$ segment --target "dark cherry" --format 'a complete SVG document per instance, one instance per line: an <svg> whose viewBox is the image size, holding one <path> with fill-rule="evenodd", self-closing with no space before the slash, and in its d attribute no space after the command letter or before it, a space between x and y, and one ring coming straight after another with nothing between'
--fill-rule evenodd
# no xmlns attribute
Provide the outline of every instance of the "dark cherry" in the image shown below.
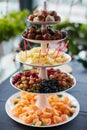
<svg viewBox="0 0 87 130"><path fill-rule="evenodd" d="M23 32L22 36L26 38L27 38L27 32L25 32L27 31Z"/></svg>
<svg viewBox="0 0 87 130"><path fill-rule="evenodd" d="M62 38L62 34L58 31L56 29L55 33L56 39L59 40Z"/></svg>
<svg viewBox="0 0 87 130"><path fill-rule="evenodd" d="M29 33L36 33L36 29L35 28L31 28L30 30L29 28Z"/></svg>
<svg viewBox="0 0 87 130"><path fill-rule="evenodd" d="M62 31L61 34L62 34L62 38L65 38L66 36L66 32Z"/></svg>
<svg viewBox="0 0 87 130"><path fill-rule="evenodd" d="M29 33L27 36L28 39L35 39L35 33Z"/></svg>
<svg viewBox="0 0 87 130"><path fill-rule="evenodd" d="M51 40L56 40L56 36L54 34L52 37L51 35Z"/></svg>
<svg viewBox="0 0 87 130"><path fill-rule="evenodd" d="M51 40L51 35L48 33L43 35L44 40Z"/></svg>
<svg viewBox="0 0 87 130"><path fill-rule="evenodd" d="M41 29L41 32L43 35L48 33L48 31L45 27L44 29Z"/></svg>
<svg viewBox="0 0 87 130"><path fill-rule="evenodd" d="M55 21L61 21L61 17L59 16L55 16Z"/></svg>
<svg viewBox="0 0 87 130"><path fill-rule="evenodd" d="M44 15L40 14L39 17L38 15L39 21L45 21L45 19Z"/></svg>
<svg viewBox="0 0 87 130"><path fill-rule="evenodd" d="M54 30L48 27L48 30L51 35L54 35L55 34Z"/></svg>
<svg viewBox="0 0 87 130"><path fill-rule="evenodd" d="M57 16L57 12L55 11L51 11L48 13L52 16Z"/></svg>
<svg viewBox="0 0 87 130"><path fill-rule="evenodd" d="M41 34L41 29L37 29L36 32L36 34Z"/></svg>
<svg viewBox="0 0 87 130"><path fill-rule="evenodd" d="M43 38L41 34L37 34L35 37L35 40L42 40Z"/></svg>
<svg viewBox="0 0 87 130"><path fill-rule="evenodd" d="M31 21L33 21L34 17L33 13L32 15L30 15L28 19Z"/></svg>
<svg viewBox="0 0 87 130"><path fill-rule="evenodd" d="M48 12L44 10L40 13L46 17L48 14Z"/></svg>

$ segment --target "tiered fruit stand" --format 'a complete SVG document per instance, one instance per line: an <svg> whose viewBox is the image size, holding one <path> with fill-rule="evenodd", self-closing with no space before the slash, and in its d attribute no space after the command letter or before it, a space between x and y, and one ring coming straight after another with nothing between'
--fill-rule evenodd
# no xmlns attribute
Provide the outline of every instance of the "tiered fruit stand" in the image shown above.
<svg viewBox="0 0 87 130"><path fill-rule="evenodd" d="M9 116L14 120L22 124L35 127L49 127L61 125L66 123L70 121L76 117L79 112L79 107L80 109L78 101L72 96L69 94L63 91L66 91L74 87L76 83L76 81L74 77L72 75L68 74L73 80L73 85L71 87L67 88L64 90L57 91L53 92L33 92L29 91L29 93L33 93L36 94L37 98L37 101L33 104L35 107L40 109L41 110L46 109L44 108L48 108L48 110L52 108L52 107L49 102L48 99L49 95L52 95L54 98L56 94L58 96L62 95L63 98L68 97L67 101L68 100L70 100L70 101L72 105L70 106L74 106L74 111L72 116L68 118L63 121L58 122L54 123L50 123L49 125L49 122L47 126L47 124L43 125L36 123L36 125L34 121L30 123L25 123L23 120L16 116L16 117L12 114L12 110L15 106L14 105L13 99L18 97L20 96L22 92L21 92L14 94L7 100L6 105L6 111ZM49 80L47 72L48 68L57 66L67 63L71 60L71 57L69 55L62 52L65 56L65 57L67 60L63 62L59 62L56 64L48 65L50 64L46 65L40 64L40 60L38 64L32 64L21 60L20 58L21 52L20 53L19 51L20 55L18 53L17 58L17 60L22 63L25 64L29 65L30 66L38 67L39 68L39 72L38 76L43 80L46 79L44 80ZM22 36L22 38L26 40L27 41L29 41L35 43L39 43L41 44L41 48L38 49L41 49L41 53L42 53L46 54L47 46L48 43L60 43L60 42L65 40L66 36L65 38L61 38L60 40L42 40L28 39ZM47 28L47 25L55 24L59 22L60 21L41 22L37 22L29 21L30 23L35 24L39 24L41 25L41 29L46 28ZM12 86L19 90L26 91L23 89L21 89L17 87L17 86L13 84L13 79L17 73L13 75L10 80ZM51 115L53 119L52 120L54 119L53 116L54 115ZM27 91L26 93L24 93L26 96ZM46 11L46 7L45 5L45 9ZM39 122L40 124L40 120L39 118ZM61 101L63 100L62 98ZM32 112L32 107L31 110ZM56 119L57 117L54 118ZM23 55L23 52L22 53Z"/></svg>

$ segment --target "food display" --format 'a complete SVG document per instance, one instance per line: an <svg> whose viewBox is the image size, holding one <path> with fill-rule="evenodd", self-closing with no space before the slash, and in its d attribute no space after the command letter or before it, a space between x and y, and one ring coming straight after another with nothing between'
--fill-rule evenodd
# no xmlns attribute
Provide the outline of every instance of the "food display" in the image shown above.
<svg viewBox="0 0 87 130"><path fill-rule="evenodd" d="M47 69L48 79L43 79L39 77L39 71L38 69L24 70L12 76L11 81L12 84L19 89L22 90L34 93L52 93L64 91L71 88L75 83L75 81L74 77L73 77L69 74L59 71L61 70L56 70L52 68L51 69Z"/></svg>
<svg viewBox="0 0 87 130"><path fill-rule="evenodd" d="M49 49L49 52L48 50L45 52L41 52L41 48L39 47L34 47L33 49L25 51L22 51L18 53L17 60L23 63L27 64L31 64L35 66L53 66L62 64L70 61L71 60L70 56L63 52L62 52L58 54L58 51L55 49Z"/></svg>
<svg viewBox="0 0 87 130"><path fill-rule="evenodd" d="M7 101L5 107L7 113L9 117L13 119L15 121L24 125L35 127L49 127L58 126L66 123L72 120L78 115L80 108L78 101L71 95L63 91L67 91L69 90L75 86L76 82L75 78L70 74L63 72L58 69L53 68L64 64L69 62L71 60L71 56L70 55L65 53L65 49L66 50L69 43L69 40L66 41L66 44L64 41L66 37L67 33L66 32L53 29L47 25L55 24L61 20L60 16L59 15L58 16L56 11L47 11L46 6L46 2L44 2L44 9L41 11L36 11L32 14L29 16L27 21L31 23L32 25L26 29L25 30L22 34L22 38L24 39L24 50L23 52L20 48L16 58L19 62L28 66L29 66L33 67L29 70L21 70L15 74L11 76L10 81L11 85L15 88L19 90L21 90L21 92L13 94ZM34 44L32 43L40 43L41 47L36 47L32 48L30 44ZM30 46L30 50L26 50L26 45ZM36 26L38 23L41 27L37 28Z"/></svg>
<svg viewBox="0 0 87 130"><path fill-rule="evenodd" d="M54 11L48 11L44 10L40 11L36 10L32 13L34 14L31 14L28 18L29 21L41 23L39 22L50 22L59 21L57 22L61 21L61 18L58 14L57 16L57 12L53 10Z"/></svg>
<svg viewBox="0 0 87 130"><path fill-rule="evenodd" d="M65 38L66 36L66 32L62 31L60 33L60 31L49 28L49 27L41 29L42 28L37 28L37 27L33 25L34 26L31 26L25 30L22 34L23 37L27 39L40 40L60 40Z"/></svg>
<svg viewBox="0 0 87 130"><path fill-rule="evenodd" d="M15 120L20 123L28 126L39 127L49 127L61 125L66 123L67 122L71 121L78 113L79 109L79 105L75 98L70 95L66 93L49 95L48 94L47 99L51 107L46 107L42 109L35 105L37 101L37 94L32 94L25 92L19 92L21 93L17 93L10 98L11 99L7 101L6 108L7 113L9 113L9 111L11 111L12 119ZM12 108L10 107L13 106Z"/></svg>

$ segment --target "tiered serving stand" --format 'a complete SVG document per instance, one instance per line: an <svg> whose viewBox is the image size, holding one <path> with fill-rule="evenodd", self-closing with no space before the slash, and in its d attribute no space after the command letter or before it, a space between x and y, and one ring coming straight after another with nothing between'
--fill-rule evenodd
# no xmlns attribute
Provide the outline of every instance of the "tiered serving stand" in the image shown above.
<svg viewBox="0 0 87 130"><path fill-rule="evenodd" d="M78 101L71 95L63 91L59 92L55 92L54 95L55 93L58 94L62 93L60 94L67 96L68 96L73 103L76 107L76 111L75 114L66 121L62 123L56 124L54 124L50 126L39 126L42 127L49 127L61 125L66 123L70 121L76 117L78 115L80 107ZM13 105L11 101L13 97L16 97L20 95L20 91L19 93L13 94L7 101L5 106L7 114L8 114L8 116L17 122L25 125L36 127L37 126L30 125L32 124L27 124L22 121L19 119L13 116L11 112ZM35 105L42 109L46 107L51 107L48 102L47 95L52 93L35 93L39 96L38 97L37 101ZM45 52L47 47L47 43L53 43L57 42L58 43L65 40L66 38L59 40L39 40L27 39L22 36L22 38L26 40L27 41L29 41L35 43L40 43L41 45L41 51L44 52ZM38 65L26 64L30 66L35 66L40 68L39 74L39 78L40 77L43 79L48 79L47 72L47 68L49 67L53 67L62 65L62 64L62 63L59 64L51 66L46 66ZM49 25L50 25L58 23L60 21L48 22L35 22L27 21L33 24L37 24L41 25L41 29L46 28L48 24ZM74 82L74 85L70 88L66 90L64 91L66 91L74 87L76 83L76 82L75 78L72 75L68 74L73 78ZM11 77L10 81L11 85L17 89L19 90L21 89L19 89L12 84L12 78L15 74ZM68 59L67 62L63 63L64 64L69 62L71 59L71 57L67 54ZM21 62L18 58L17 56L17 60L20 62ZM45 9L46 11L46 6ZM24 62L23 64L25 64Z"/></svg>

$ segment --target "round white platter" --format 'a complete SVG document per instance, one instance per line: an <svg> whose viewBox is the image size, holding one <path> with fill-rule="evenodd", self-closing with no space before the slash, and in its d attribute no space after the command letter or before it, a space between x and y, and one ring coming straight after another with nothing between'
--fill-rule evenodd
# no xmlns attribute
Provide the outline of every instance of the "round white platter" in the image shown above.
<svg viewBox="0 0 87 130"><path fill-rule="evenodd" d="M53 92L53 93L38 93L37 92L35 93L35 92L29 92L29 93L33 93L33 94L44 94L44 95L47 94L48 95L48 94L56 94L56 93L61 93L61 92L69 91L70 89L72 89L73 87L75 87L76 84L76 80L74 76L68 73L67 73L71 78L73 78L74 81L74 84L71 87L65 90L62 91L59 91L59 92ZM17 88L12 82L12 79L15 75L17 75L19 72L15 73L14 75L11 76L11 78L10 78L10 82L13 87L16 88L17 90L24 91L24 90ZM28 92L27 90L26 92ZM21 72L21 71L20 71Z"/></svg>
<svg viewBox="0 0 87 130"><path fill-rule="evenodd" d="M68 60L62 63L61 62L55 65L43 65L37 64L33 64L27 63L30 61L26 62L22 62L19 57L17 53L16 58L17 61L26 65L37 67L47 68L48 67L54 67L62 65L67 63L71 61L71 56L65 53L65 56L67 59Z"/></svg>
<svg viewBox="0 0 87 130"><path fill-rule="evenodd" d="M21 119L17 118L12 115L12 109L14 105L12 101L12 99L20 96L21 92L18 92L14 94L10 97L9 98L6 102L5 107L6 112L9 117L15 121L21 124L28 126L37 127L41 128L44 127L45 128L46 127L50 127L59 126L67 123L68 122L72 121L78 114L80 109L80 106L77 100L76 99L76 98L69 94L65 92L63 93L61 93L63 97L64 96L68 96L71 101L72 102L75 107L76 105L76 112L72 115L74 116L72 116L66 121L61 123L55 124L48 126L35 126L31 124L27 124L22 121Z"/></svg>
<svg viewBox="0 0 87 130"><path fill-rule="evenodd" d="M28 18L27 21L28 22L32 24L44 25L48 25L55 24L59 23L61 21L56 21L44 22L40 21L42 22L39 21L39 22L30 21Z"/></svg>

